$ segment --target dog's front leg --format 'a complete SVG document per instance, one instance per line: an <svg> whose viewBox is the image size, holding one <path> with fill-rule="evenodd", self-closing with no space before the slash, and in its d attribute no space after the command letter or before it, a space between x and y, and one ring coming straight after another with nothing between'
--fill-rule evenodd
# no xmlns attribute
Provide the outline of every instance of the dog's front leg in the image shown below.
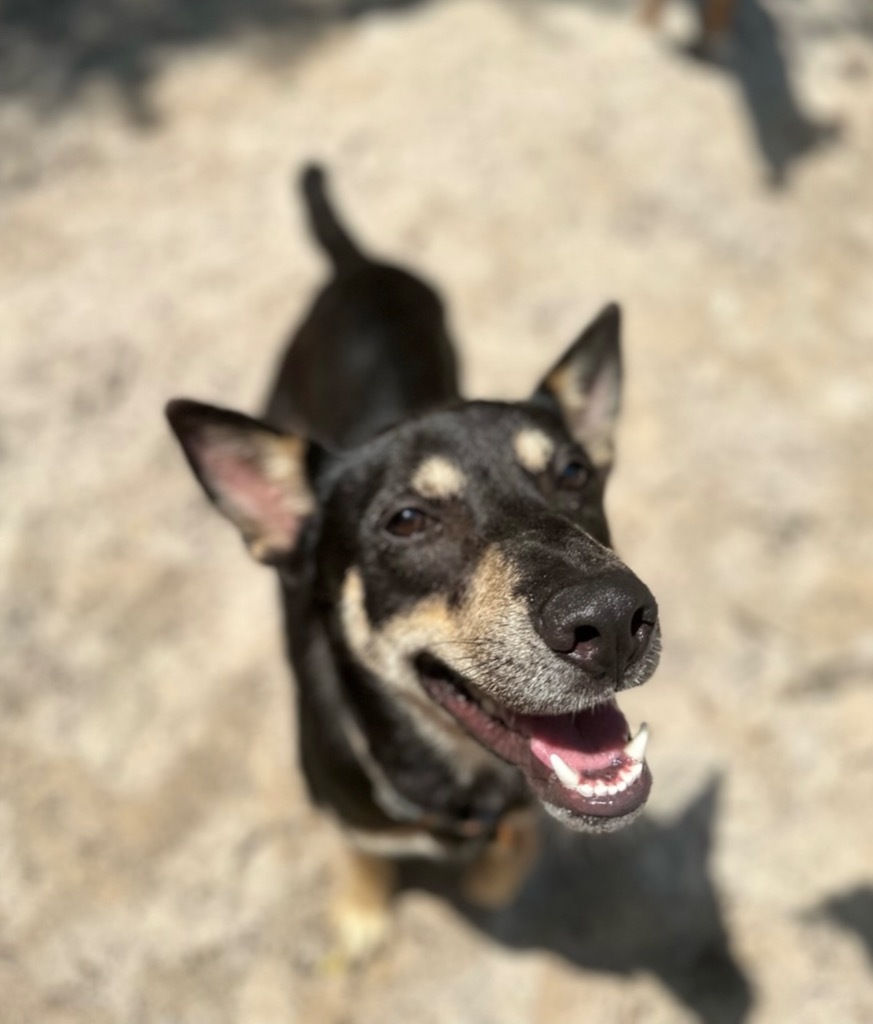
<svg viewBox="0 0 873 1024"><path fill-rule="evenodd" d="M391 903L395 888L397 871L395 863L387 858L375 856L348 847L344 852L332 908L332 915L341 954L351 962L362 961L379 947L389 932L391 920Z"/></svg>
<svg viewBox="0 0 873 1024"><path fill-rule="evenodd" d="M536 861L540 847L540 840L538 816L533 809L523 809L509 813L501 822L494 839L467 869L463 879L463 894L471 902L486 909L497 909L511 903L521 889Z"/></svg>

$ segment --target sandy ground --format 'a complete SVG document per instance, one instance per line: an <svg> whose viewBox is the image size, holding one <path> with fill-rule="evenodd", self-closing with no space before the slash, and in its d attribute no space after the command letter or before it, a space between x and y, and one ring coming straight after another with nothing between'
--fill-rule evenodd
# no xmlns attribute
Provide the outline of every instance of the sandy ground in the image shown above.
<svg viewBox="0 0 873 1024"><path fill-rule="evenodd" d="M812 118L842 122L840 142L792 165L787 189L774 190L735 78L679 56L669 40L686 32L677 9L655 38L626 11L572 3L459 0L321 21L246 21L190 39L158 35L141 76L84 75L57 91L9 87L0 110L0 623L0 1018L4 1024L385 1024L869 1023L873 1018L873 458L873 49L849 0L786 5L782 25L798 101ZM231 530L207 511L162 423L161 404L177 393L256 410L287 327L300 315L323 269L288 198L288 171L313 154L329 163L346 214L373 249L413 264L441 284L450 304L471 394L521 397L601 302L618 297L627 311L628 397L610 506L618 547L660 598L667 646L657 678L624 702L631 720L648 719L655 786L647 819L618 836L588 840L550 829L547 855L515 908L483 917L414 885L401 896L392 944L365 969L349 974L333 958L325 917L334 834L306 805L296 770L288 684L270 575L251 566Z"/></svg>

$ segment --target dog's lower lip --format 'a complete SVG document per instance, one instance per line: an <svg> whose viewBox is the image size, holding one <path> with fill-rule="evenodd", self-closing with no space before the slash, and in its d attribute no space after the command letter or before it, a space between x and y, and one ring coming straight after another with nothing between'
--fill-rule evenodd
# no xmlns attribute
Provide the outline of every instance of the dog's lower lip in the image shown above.
<svg viewBox="0 0 873 1024"><path fill-rule="evenodd" d="M640 765L639 775L621 791L614 793L607 793L590 797L565 787L554 774L528 780L537 796L545 803L569 811L575 815L596 818L616 818L628 815L637 810L647 799L651 788L652 778L647 765L643 761Z"/></svg>
<svg viewBox="0 0 873 1024"><path fill-rule="evenodd" d="M452 715L473 736L498 756L519 768L533 791L544 803L566 811L578 819L621 818L637 810L647 799L653 781L644 757L646 737L645 725L635 739L630 739L626 721L612 700L573 715L541 716L524 715L501 708L491 699L478 694L474 697L470 690L448 670L425 661L419 668L422 683L433 699Z"/></svg>

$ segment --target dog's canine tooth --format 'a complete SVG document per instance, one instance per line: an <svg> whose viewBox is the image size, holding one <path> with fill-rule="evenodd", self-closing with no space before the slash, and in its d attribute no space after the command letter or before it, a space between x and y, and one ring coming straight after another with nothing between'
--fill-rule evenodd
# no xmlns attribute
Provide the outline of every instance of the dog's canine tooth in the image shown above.
<svg viewBox="0 0 873 1024"><path fill-rule="evenodd" d="M550 756L550 762L553 769L559 780L564 787L570 789L576 789L579 784L579 775L569 766L555 753Z"/></svg>
<svg viewBox="0 0 873 1024"><path fill-rule="evenodd" d="M636 736L628 742L624 749L624 753L633 760L640 763L644 762L646 748L648 740L648 728L646 723L642 723Z"/></svg>
<svg viewBox="0 0 873 1024"><path fill-rule="evenodd" d="M620 780L624 787L629 786L639 778L642 773L643 766L643 762L635 761L630 767L623 770L620 774Z"/></svg>

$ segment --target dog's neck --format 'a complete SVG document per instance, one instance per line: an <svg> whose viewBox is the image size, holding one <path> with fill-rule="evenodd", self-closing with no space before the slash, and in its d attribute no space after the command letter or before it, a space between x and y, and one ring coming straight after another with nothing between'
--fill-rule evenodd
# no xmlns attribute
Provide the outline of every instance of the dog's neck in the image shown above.
<svg viewBox="0 0 873 1024"><path fill-rule="evenodd" d="M300 587L283 586L288 645L297 683L300 748L305 773L315 802L329 806L344 823L354 828L377 829L414 825L444 836L475 839L492 833L505 811L530 801L518 771L492 757L483 756L479 770L463 770L450 750L441 749L422 735L401 704L386 698L384 686L350 656L329 626L329 612L314 608ZM460 746L475 742L459 734Z"/></svg>

